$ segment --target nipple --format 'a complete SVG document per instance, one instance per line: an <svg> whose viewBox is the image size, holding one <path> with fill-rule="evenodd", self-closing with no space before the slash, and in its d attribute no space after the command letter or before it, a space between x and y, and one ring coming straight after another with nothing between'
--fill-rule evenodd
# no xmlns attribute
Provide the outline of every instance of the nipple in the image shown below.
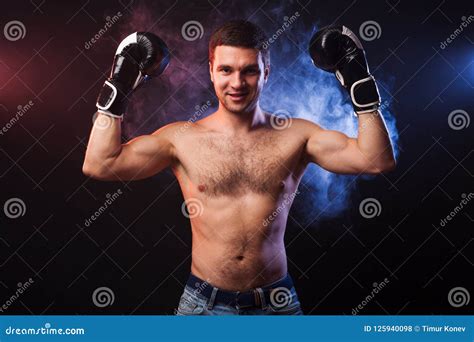
<svg viewBox="0 0 474 342"><path fill-rule="evenodd" d="M206 189L206 186L202 184L198 185L198 189L201 193L202 192Z"/></svg>

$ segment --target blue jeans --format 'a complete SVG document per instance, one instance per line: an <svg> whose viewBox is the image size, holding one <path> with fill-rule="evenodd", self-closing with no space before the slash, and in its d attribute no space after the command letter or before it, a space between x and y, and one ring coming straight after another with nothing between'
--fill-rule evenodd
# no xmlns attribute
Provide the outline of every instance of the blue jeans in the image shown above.
<svg viewBox="0 0 474 342"><path fill-rule="evenodd" d="M179 305L175 312L176 315L277 315L304 315L294 286L289 275L270 284L259 287L243 293L226 291L217 288L191 274L180 300ZM239 300L242 296L251 299L250 302L246 301L245 305L242 305ZM255 302L252 301L253 297L255 297ZM281 286L284 282L285 286Z"/></svg>

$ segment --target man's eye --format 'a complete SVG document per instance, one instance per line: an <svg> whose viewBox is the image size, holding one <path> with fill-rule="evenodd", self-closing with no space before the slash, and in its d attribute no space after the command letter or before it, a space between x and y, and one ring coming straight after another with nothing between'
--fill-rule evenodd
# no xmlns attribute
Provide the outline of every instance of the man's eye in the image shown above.
<svg viewBox="0 0 474 342"><path fill-rule="evenodd" d="M230 68L224 68L220 70L224 73L229 73L230 72Z"/></svg>
<svg viewBox="0 0 474 342"><path fill-rule="evenodd" d="M245 72L248 74L249 74L253 75L258 73L258 70L256 69L250 69Z"/></svg>

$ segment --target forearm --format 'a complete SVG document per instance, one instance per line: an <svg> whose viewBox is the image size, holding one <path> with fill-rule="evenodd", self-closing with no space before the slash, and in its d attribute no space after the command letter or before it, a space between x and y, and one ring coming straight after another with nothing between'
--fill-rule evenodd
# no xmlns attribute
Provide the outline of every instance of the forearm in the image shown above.
<svg viewBox="0 0 474 342"><path fill-rule="evenodd" d="M395 163L391 144L385 123L379 111L375 111L375 112L359 115L358 133L357 142L359 149L367 159L373 167L385 170L393 168Z"/></svg>
<svg viewBox="0 0 474 342"><path fill-rule="evenodd" d="M93 126L85 155L84 166L89 172L98 170L107 166L105 165L120 154L122 148L121 141L121 120L119 119L108 116L99 112Z"/></svg>

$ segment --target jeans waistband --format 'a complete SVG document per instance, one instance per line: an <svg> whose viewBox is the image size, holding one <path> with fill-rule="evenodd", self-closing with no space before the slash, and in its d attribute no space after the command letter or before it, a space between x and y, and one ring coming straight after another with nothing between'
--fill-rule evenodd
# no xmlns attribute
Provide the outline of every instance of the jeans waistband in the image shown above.
<svg viewBox="0 0 474 342"><path fill-rule="evenodd" d="M293 287L293 280L289 274L273 282L244 292L236 291L229 291L220 289L203 280L191 273L186 284L188 287L192 288L195 293L198 293L204 296L208 299L208 308L211 309L215 303L220 303L237 307L237 308L258 307L266 307L271 300L272 292L276 289L282 292L278 295L291 295L290 291Z"/></svg>

